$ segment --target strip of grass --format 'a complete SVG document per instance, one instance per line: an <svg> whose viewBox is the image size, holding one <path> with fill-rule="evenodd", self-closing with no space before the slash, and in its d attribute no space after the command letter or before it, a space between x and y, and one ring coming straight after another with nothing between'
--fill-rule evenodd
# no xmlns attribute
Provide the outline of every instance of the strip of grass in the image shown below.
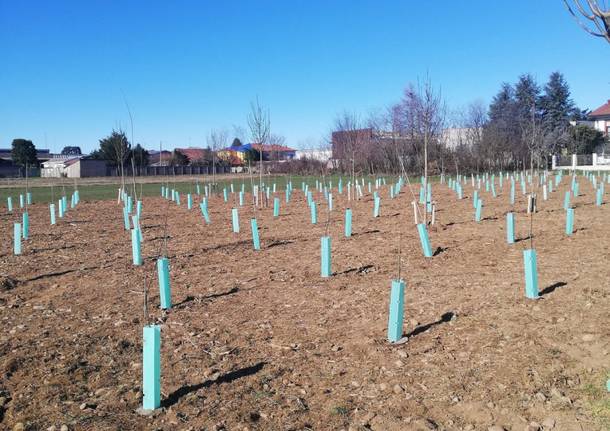
<svg viewBox="0 0 610 431"><path fill-rule="evenodd" d="M55 185L36 186L36 181L32 181L34 185L29 190L32 194L33 203L47 203L58 200L64 192L67 196L71 195L75 187L69 180L65 180L63 187L58 179ZM119 183L112 184L81 184L77 186L79 191L81 201L88 201L116 199L118 193ZM284 191L288 181L292 181L293 188L300 190L303 183L308 184L310 188L316 184L316 180L321 180L320 176L287 176L279 176L263 177L263 181L270 186L275 182L277 191ZM209 184L212 179L208 176L198 181L174 181L170 176L169 187L175 189L182 194L191 193L196 194L196 184L200 183L200 192L204 193L204 184ZM233 184L235 192L240 192L243 183L245 192L251 192L251 180L249 176L243 176L238 178L218 180L215 193L222 193L223 188L230 188L230 184ZM157 182L137 183L136 185L137 193L146 197L155 196L160 196L162 186L166 184L162 178ZM18 207L19 201L19 195L25 193L25 187L1 187L0 192L0 205L6 206L7 197L12 197L14 207ZM347 176L333 175L325 177L326 182L331 180L333 187L336 187L341 176L345 188L349 179ZM396 177L390 176L384 176L388 185L396 182ZM374 187L374 177L365 177L365 185L369 180ZM254 176L252 180L254 185L258 185L258 177ZM431 177L431 182L438 182L440 177ZM133 186L131 182L127 182L127 187L130 192ZM415 178L410 179L415 183Z"/></svg>

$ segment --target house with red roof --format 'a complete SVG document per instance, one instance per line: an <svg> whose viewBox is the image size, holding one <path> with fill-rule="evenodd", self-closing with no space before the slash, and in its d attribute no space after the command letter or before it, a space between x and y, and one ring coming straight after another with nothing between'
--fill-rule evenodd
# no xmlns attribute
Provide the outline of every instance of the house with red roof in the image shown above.
<svg viewBox="0 0 610 431"><path fill-rule="evenodd" d="M606 103L593 111L588 115L589 119L594 123L594 128L602 132L606 138L610 137L610 98Z"/></svg>
<svg viewBox="0 0 610 431"><path fill-rule="evenodd" d="M195 147L190 147L186 148L176 148L175 150L185 155L188 159L190 164L203 164L212 160L212 154L211 150L203 148Z"/></svg>
<svg viewBox="0 0 610 431"><path fill-rule="evenodd" d="M172 152L165 150L161 151L155 150L149 150L149 166L157 167L158 166L169 166L172 156Z"/></svg>

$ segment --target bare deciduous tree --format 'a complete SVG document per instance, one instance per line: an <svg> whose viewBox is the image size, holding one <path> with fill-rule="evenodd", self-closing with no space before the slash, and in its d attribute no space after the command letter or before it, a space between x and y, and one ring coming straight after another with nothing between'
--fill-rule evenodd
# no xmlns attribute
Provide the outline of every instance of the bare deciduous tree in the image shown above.
<svg viewBox="0 0 610 431"><path fill-rule="evenodd" d="M286 140L285 136L278 134L270 134L269 139L269 144L275 147L271 149L272 156L271 154L271 156L273 161L278 161L280 158L279 154L280 152L279 147L282 147L286 145Z"/></svg>
<svg viewBox="0 0 610 431"><path fill-rule="evenodd" d="M264 195L262 188L263 155L263 148L269 139L270 133L270 117L269 110L261 106L257 97L255 102L251 102L251 110L248 116L248 124L254 144L260 144L259 189L259 193L261 193L261 199ZM262 199L258 201L262 203Z"/></svg>
<svg viewBox="0 0 610 431"><path fill-rule="evenodd" d="M454 163L457 175L460 166L468 170L475 169L479 172L481 162L486 159L487 152L493 158L493 150L483 147L483 130L487 121L487 110L482 101L475 101L464 107L458 110L454 115L454 127L452 131L448 132L454 135L446 137L453 144L450 149L453 153Z"/></svg>
<svg viewBox="0 0 610 431"><path fill-rule="evenodd" d="M594 36L603 38L610 43L610 10L605 1L603 7L598 0L563 0L565 5L569 12L574 18L580 27L589 33ZM575 7L570 6L571 1Z"/></svg>
<svg viewBox="0 0 610 431"><path fill-rule="evenodd" d="M446 106L440 91L433 88L430 78L426 77L425 81L418 81L416 85L410 84L405 91L403 99L404 112L406 115L408 126L414 139L414 143L421 142L423 149L424 188L427 202L428 198L427 196L429 171L429 153L438 160L442 147L442 142L441 137L445 120ZM427 224L427 212L424 210L424 224Z"/></svg>
<svg viewBox="0 0 610 431"><path fill-rule="evenodd" d="M217 155L217 151L221 150L227 146L228 134L227 130L223 129L212 129L210 133L207 138L208 145L212 151L212 168L213 176L212 185L215 190L216 187L216 175Z"/></svg>
<svg viewBox="0 0 610 431"><path fill-rule="evenodd" d="M240 125L233 125L232 128L233 137L239 139L243 144L247 143L247 132L246 128Z"/></svg>
<svg viewBox="0 0 610 431"><path fill-rule="evenodd" d="M333 153L332 158L339 160L341 170L350 172L352 198L356 199L356 165L360 168L362 162L366 163L366 157L360 158L360 154L365 154L364 148L370 140L371 130L363 128L361 121L357 114L345 111L335 119L334 130L332 134L332 149ZM346 161L349 162L349 166L344 165Z"/></svg>

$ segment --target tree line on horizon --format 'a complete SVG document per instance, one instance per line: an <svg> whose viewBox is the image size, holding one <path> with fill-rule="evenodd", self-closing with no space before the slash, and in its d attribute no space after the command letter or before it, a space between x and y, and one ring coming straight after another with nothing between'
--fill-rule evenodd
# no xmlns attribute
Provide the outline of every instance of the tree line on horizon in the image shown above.
<svg viewBox="0 0 610 431"><path fill-rule="evenodd" d="M460 109L449 111L440 91L434 87L429 78L408 84L399 101L364 119L353 113L343 112L337 116L330 143L342 171L355 171L363 173L396 172L420 173L428 168L433 175L445 172L461 173L500 170L515 170L535 167L549 167L552 154L590 153L604 143L604 135L590 126L578 122L586 119L589 111L581 109L572 100L569 86L561 72L553 72L543 87L529 74L520 75L514 84L503 82L488 107L478 100Z"/></svg>

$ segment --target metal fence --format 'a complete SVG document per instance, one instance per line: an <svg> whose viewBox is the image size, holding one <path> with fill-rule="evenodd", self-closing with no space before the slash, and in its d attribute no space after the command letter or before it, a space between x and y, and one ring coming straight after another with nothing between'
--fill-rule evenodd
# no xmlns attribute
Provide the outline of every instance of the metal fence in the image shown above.
<svg viewBox="0 0 610 431"><path fill-rule="evenodd" d="M572 164L572 156L570 155L557 155L556 158L556 165L559 166L571 166Z"/></svg>
<svg viewBox="0 0 610 431"><path fill-rule="evenodd" d="M592 154L588 154L586 155L577 155L577 165L580 166L585 166L592 165L593 163L593 158Z"/></svg>
<svg viewBox="0 0 610 431"><path fill-rule="evenodd" d="M21 178L26 176L25 168L13 165L0 165L0 178ZM27 177L40 177L40 169L36 168L28 167L27 171Z"/></svg>

